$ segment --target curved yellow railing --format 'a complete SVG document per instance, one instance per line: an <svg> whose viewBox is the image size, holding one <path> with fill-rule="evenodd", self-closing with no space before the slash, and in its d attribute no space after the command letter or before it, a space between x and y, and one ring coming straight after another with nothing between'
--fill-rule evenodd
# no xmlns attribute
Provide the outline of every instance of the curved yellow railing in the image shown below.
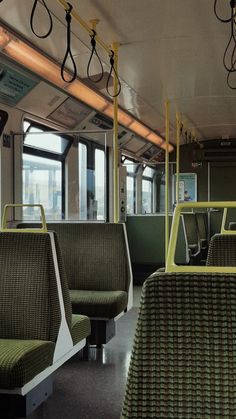
<svg viewBox="0 0 236 419"><path fill-rule="evenodd" d="M44 209L42 205L40 204L6 204L4 208L3 214L2 221L1 231L8 232L15 232L19 233L26 232L33 232L33 233L37 232L44 233L48 231L47 229L46 220ZM8 212L10 208L22 208L24 207L28 207L39 208L41 213L41 219L42 227L37 229L30 228L18 229L14 228L12 229L7 227L7 218Z"/></svg>
<svg viewBox="0 0 236 419"><path fill-rule="evenodd" d="M224 208L224 212L223 217L222 224L225 224L227 213L226 208L236 208L236 201L228 201L224 202L220 201L215 202L191 202L181 203L177 205L174 212L170 238L165 271L168 272L199 272L206 273L210 272L229 273L236 273L236 267L230 267L208 266L184 266L176 265L174 261L175 260L175 256L179 226L180 216L183 210L187 209L204 208ZM232 234L231 230L230 233L226 230L228 234Z"/></svg>

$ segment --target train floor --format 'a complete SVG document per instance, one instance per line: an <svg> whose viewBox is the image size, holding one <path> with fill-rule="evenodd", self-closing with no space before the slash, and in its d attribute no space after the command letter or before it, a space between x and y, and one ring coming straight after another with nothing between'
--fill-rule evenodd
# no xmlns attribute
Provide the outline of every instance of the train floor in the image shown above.
<svg viewBox="0 0 236 419"><path fill-rule="evenodd" d="M57 371L54 376L54 390L52 395L34 412L27 418L32 419L120 419L121 409L131 352L133 340L136 324L141 291L141 287L134 287L134 307L128 313L118 320L116 336L101 350L90 348L89 361L82 360L80 354L76 355Z"/></svg>

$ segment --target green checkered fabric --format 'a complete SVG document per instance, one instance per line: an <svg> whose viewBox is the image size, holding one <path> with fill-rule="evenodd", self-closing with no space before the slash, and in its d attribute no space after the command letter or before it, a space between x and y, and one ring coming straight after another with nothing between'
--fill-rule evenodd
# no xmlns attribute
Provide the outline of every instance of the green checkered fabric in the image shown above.
<svg viewBox="0 0 236 419"><path fill-rule="evenodd" d="M130 280L126 250L126 246L122 224L102 223L48 223L48 229L56 232L58 236L70 289L105 291L128 291ZM26 227L39 227L41 224L33 223L23 223L18 225L19 228Z"/></svg>
<svg viewBox="0 0 236 419"><path fill-rule="evenodd" d="M90 335L91 331L91 327L89 318L86 316L73 314L72 317L72 330L71 332L74 346L76 344Z"/></svg>
<svg viewBox="0 0 236 419"><path fill-rule="evenodd" d="M125 291L97 291L75 290L70 290L70 296L72 304L72 309L73 313L77 313L84 314L90 317L114 318L123 311L127 307L128 295Z"/></svg>
<svg viewBox="0 0 236 419"><path fill-rule="evenodd" d="M236 402L236 277L230 274L181 274L155 273L144 284L142 292L140 308L129 369L122 413L122 419L158 419L212 419L235 418Z"/></svg>
<svg viewBox="0 0 236 419"><path fill-rule="evenodd" d="M12 389L16 387L21 387L39 373L49 366L52 362L55 345L53 342L33 340L0 339L0 388L7 389Z"/></svg>
<svg viewBox="0 0 236 419"><path fill-rule="evenodd" d="M229 235L215 234L211 239L209 246L208 254L206 264L208 266L236 266L236 235Z"/></svg>
<svg viewBox="0 0 236 419"><path fill-rule="evenodd" d="M58 332L61 319L51 247L50 238L48 234L33 233L25 233L21 234L20 233L0 233L0 334L0 338L11 339L33 339L51 341L55 342Z"/></svg>

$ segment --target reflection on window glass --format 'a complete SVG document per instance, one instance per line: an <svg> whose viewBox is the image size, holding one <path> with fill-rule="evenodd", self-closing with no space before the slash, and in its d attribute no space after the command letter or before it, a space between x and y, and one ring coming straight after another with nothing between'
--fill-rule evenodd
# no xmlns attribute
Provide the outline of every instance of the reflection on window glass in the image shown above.
<svg viewBox="0 0 236 419"><path fill-rule="evenodd" d="M47 220L48 219L54 220L63 218L62 209L62 163L51 159L39 157L27 154L23 154L23 203L32 204L43 204ZM38 219L38 211L34 210L34 208L25 208L23 211L23 216L24 220L33 220Z"/></svg>
<svg viewBox="0 0 236 419"><path fill-rule="evenodd" d="M87 147L84 143L79 143L79 218L82 220L87 220Z"/></svg>
<svg viewBox="0 0 236 419"><path fill-rule="evenodd" d="M142 213L151 213L152 211L152 181L143 179L142 182Z"/></svg>
<svg viewBox="0 0 236 419"><path fill-rule="evenodd" d="M95 197L94 204L93 204L96 209L97 216L97 220L104 220L105 218L105 170L104 172L105 166L105 154L103 150L97 149L95 151Z"/></svg>
<svg viewBox="0 0 236 419"><path fill-rule="evenodd" d="M127 214L133 214L134 212L134 202L135 198L134 191L134 177L130 176L127 176L126 180L127 196Z"/></svg>

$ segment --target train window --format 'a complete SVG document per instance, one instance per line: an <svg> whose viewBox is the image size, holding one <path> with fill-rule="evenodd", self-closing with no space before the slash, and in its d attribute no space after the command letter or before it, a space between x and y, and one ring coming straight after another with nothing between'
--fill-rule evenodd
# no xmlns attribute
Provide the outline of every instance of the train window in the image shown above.
<svg viewBox="0 0 236 419"><path fill-rule="evenodd" d="M44 135L39 135L37 134L41 134L45 131L41 129L34 126L30 126L27 130L28 135L25 135L24 141L24 145L33 148L58 154L63 154L65 151L68 145L68 140L58 135L48 133Z"/></svg>
<svg viewBox="0 0 236 419"><path fill-rule="evenodd" d="M125 158L124 165L126 166L127 170L126 186L127 192L127 214L131 214L135 213L135 179L137 168L138 168L138 164L133 162L132 160L126 159Z"/></svg>
<svg viewBox="0 0 236 419"><path fill-rule="evenodd" d="M83 143L79 143L79 217L82 221L87 219L87 145Z"/></svg>
<svg viewBox="0 0 236 419"><path fill-rule="evenodd" d="M31 155L23 153L23 202L29 204L41 203L44 206L46 217L53 220L60 219L62 218L62 163L51 159ZM33 220L38 219L38 211L30 207L24 209L23 216L24 220Z"/></svg>
<svg viewBox="0 0 236 419"><path fill-rule="evenodd" d="M25 120L23 125L24 131L23 155L22 196L23 202L32 204L39 203L44 205L46 215L47 219L55 220L64 218L65 208L65 187L64 183L65 173L65 159L72 141L68 136L60 135L46 126L27 120ZM33 220L38 219L38 215L37 211L30 208L25 208L23 214L23 218Z"/></svg>
<svg viewBox="0 0 236 419"><path fill-rule="evenodd" d="M96 148L95 151L95 200L97 208L97 219L100 220L104 220L105 218L105 154L103 150Z"/></svg>
<svg viewBox="0 0 236 419"><path fill-rule="evenodd" d="M79 177L79 218L82 220L105 220L107 216L106 214L107 208L106 183L106 155L104 147L100 146L94 141L83 138L80 140L78 150L79 155L78 157L79 169L78 173Z"/></svg>
<svg viewBox="0 0 236 419"><path fill-rule="evenodd" d="M143 171L142 180L142 213L146 214L147 213L152 213L153 211L153 176L155 171L151 168L146 166Z"/></svg>

